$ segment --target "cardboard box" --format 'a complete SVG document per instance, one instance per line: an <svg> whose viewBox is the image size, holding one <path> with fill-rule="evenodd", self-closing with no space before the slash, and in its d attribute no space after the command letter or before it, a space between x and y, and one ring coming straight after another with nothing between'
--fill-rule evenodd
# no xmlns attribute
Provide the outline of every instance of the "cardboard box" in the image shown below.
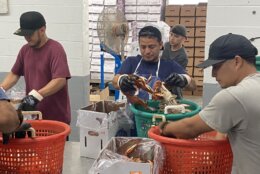
<svg viewBox="0 0 260 174"><path fill-rule="evenodd" d="M204 57L205 51L204 47L202 48L195 48L194 58L195 57Z"/></svg>
<svg viewBox="0 0 260 174"><path fill-rule="evenodd" d="M185 40L184 45L186 47L194 47L194 38L187 38L187 40Z"/></svg>
<svg viewBox="0 0 260 174"><path fill-rule="evenodd" d="M118 128L118 123L117 116L115 111L119 109L119 106L124 107L125 103L117 103L117 104L113 101L101 101L94 104L92 104L79 110L78 111L78 115L77 126L80 127L80 156L84 157L93 158L97 158L100 152L110 139L116 135Z"/></svg>
<svg viewBox="0 0 260 174"><path fill-rule="evenodd" d="M197 89L193 91L193 95L196 96L202 96L203 94L203 86L199 86L196 88Z"/></svg>
<svg viewBox="0 0 260 174"><path fill-rule="evenodd" d="M196 17L196 19L195 26L198 27L205 27L206 25L206 17Z"/></svg>
<svg viewBox="0 0 260 174"><path fill-rule="evenodd" d="M205 47L205 38L203 37L199 37L201 38L195 38L195 47Z"/></svg>
<svg viewBox="0 0 260 174"><path fill-rule="evenodd" d="M195 66L203 62L204 61L204 57L196 57L194 60L194 64Z"/></svg>
<svg viewBox="0 0 260 174"><path fill-rule="evenodd" d="M195 16L195 14L196 6L194 5L183 5L181 8L180 16Z"/></svg>
<svg viewBox="0 0 260 174"><path fill-rule="evenodd" d="M181 24L187 27L194 27L195 25L195 18L193 17L181 17L180 20L180 24Z"/></svg>
<svg viewBox="0 0 260 174"><path fill-rule="evenodd" d="M161 172L163 162L162 164L161 162L163 159L164 154L162 146L157 142L151 139L146 138L134 137L113 137L99 155L97 159L93 164L89 171L90 174L98 173L103 174L156 174ZM136 162L131 160L131 154L128 153L130 156L124 155L131 145L132 144L133 151L140 154L141 152L140 161L148 152L153 154L147 158L154 163L153 164L148 162ZM137 150L142 148L142 151Z"/></svg>
<svg viewBox="0 0 260 174"><path fill-rule="evenodd" d="M193 57L194 55L194 48L190 48L192 47L188 48L185 48L185 49L187 53L188 57Z"/></svg>
<svg viewBox="0 0 260 174"><path fill-rule="evenodd" d="M105 89L101 91L98 89L90 89L90 96L89 101L92 102L96 102L104 100L108 100L109 96L109 89L107 86Z"/></svg>
<svg viewBox="0 0 260 174"><path fill-rule="evenodd" d="M99 173L102 174L115 174L115 171L118 174L148 174L152 173L152 167L149 163L145 163L129 162L120 161L116 163L112 165L112 166L101 172Z"/></svg>
<svg viewBox="0 0 260 174"><path fill-rule="evenodd" d="M165 22L171 27L175 25L180 23L180 18L178 17L165 17Z"/></svg>
<svg viewBox="0 0 260 174"><path fill-rule="evenodd" d="M100 76L100 72L93 72L93 70L90 74L91 80L95 79L93 80L99 80L99 82L101 77ZM104 75L105 82L106 81L111 81L113 79L114 75L114 73L105 72Z"/></svg>
<svg viewBox="0 0 260 174"><path fill-rule="evenodd" d="M187 33L187 37L194 37L195 30L192 26L191 28L186 28Z"/></svg>
<svg viewBox="0 0 260 174"><path fill-rule="evenodd" d="M189 96L193 94L192 91L184 90L183 89L182 93L184 96L185 99L185 95Z"/></svg>
<svg viewBox="0 0 260 174"><path fill-rule="evenodd" d="M125 5L136 5L136 0L125 0Z"/></svg>
<svg viewBox="0 0 260 174"><path fill-rule="evenodd" d="M200 5L196 7L196 16L198 16L205 17L207 14L207 6L205 5Z"/></svg>
<svg viewBox="0 0 260 174"><path fill-rule="evenodd" d="M179 16L180 14L181 5L168 5L167 7L166 5L165 12L165 16Z"/></svg>
<svg viewBox="0 0 260 174"><path fill-rule="evenodd" d="M186 71L188 75L192 76L193 72L193 67L186 67Z"/></svg>
<svg viewBox="0 0 260 174"><path fill-rule="evenodd" d="M196 83L197 86L203 86L203 77L194 77L194 79Z"/></svg>
<svg viewBox="0 0 260 174"><path fill-rule="evenodd" d="M203 76L203 69L194 67L193 76Z"/></svg>
<svg viewBox="0 0 260 174"><path fill-rule="evenodd" d="M197 27L195 30L195 37L205 37L206 29L205 27Z"/></svg>
<svg viewBox="0 0 260 174"><path fill-rule="evenodd" d="M187 66L190 67L192 67L194 62L194 58L192 57L193 58L188 58L188 62Z"/></svg>

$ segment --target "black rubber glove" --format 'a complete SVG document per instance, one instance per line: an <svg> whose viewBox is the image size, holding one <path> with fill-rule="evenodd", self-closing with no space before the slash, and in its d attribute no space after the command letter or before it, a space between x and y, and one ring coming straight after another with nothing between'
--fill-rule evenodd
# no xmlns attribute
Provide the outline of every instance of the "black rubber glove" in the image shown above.
<svg viewBox="0 0 260 174"><path fill-rule="evenodd" d="M32 127L30 123L23 122L20 126L15 132L9 133L4 133L2 134L3 140L3 144L7 144L9 143L9 139L12 138L25 138L26 136L26 131L29 138L30 136L31 138L31 133L29 131L27 132L28 129Z"/></svg>
<svg viewBox="0 0 260 174"><path fill-rule="evenodd" d="M27 96L23 98L21 103L18 107L18 110L27 111L34 111L36 110L36 106L39 102L39 100L35 98L35 97L31 95L27 95Z"/></svg>
<svg viewBox="0 0 260 174"><path fill-rule="evenodd" d="M179 87L184 88L188 83L187 79L186 78L183 74L171 73L173 74L171 74L166 78L164 82L165 82L165 86L168 87Z"/></svg>
<svg viewBox="0 0 260 174"><path fill-rule="evenodd" d="M8 144L10 138L25 138L26 136L26 129L27 131L30 127L31 129L31 124L29 123L23 122L23 116L21 110L17 110L17 114L20 121L20 125L14 132L8 133L4 133L2 134L3 140L3 144ZM28 137L31 137L30 132L28 132Z"/></svg>
<svg viewBox="0 0 260 174"><path fill-rule="evenodd" d="M119 80L119 84L118 82L121 91L124 93L129 94L134 94L136 90L136 88L134 86L135 83L133 78L131 78L127 75L122 75Z"/></svg>

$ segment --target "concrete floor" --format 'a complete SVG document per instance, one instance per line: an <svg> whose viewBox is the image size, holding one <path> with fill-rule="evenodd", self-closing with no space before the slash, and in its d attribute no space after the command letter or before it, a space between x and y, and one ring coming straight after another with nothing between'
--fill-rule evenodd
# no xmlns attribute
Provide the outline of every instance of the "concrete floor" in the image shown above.
<svg viewBox="0 0 260 174"><path fill-rule="evenodd" d="M66 142L64 155L63 174L87 174L94 161L94 159L87 158L83 157L80 157L80 142L76 142L68 141L70 142ZM202 106L202 97L200 96L184 96L185 99L190 100L196 103L201 106ZM71 125L72 127L77 125Z"/></svg>

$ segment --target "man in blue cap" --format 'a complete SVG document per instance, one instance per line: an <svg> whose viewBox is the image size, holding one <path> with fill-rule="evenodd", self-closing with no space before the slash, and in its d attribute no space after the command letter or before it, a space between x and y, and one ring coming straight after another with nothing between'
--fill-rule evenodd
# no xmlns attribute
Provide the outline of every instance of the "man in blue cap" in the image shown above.
<svg viewBox="0 0 260 174"><path fill-rule="evenodd" d="M212 75L223 89L213 97L209 104L197 115L193 117L174 122L163 122L159 124L161 135L178 138L193 138L202 133L214 130L228 135L233 154L233 173L242 174L248 173L253 174L258 174L260 170L259 160L260 162L260 115L259 117L260 109L258 104L260 97L260 73L257 72L255 65L256 56L258 52L257 50L248 39L241 35L233 34L229 33L218 38L210 45L209 52L209 56L207 60L196 66L200 68L206 68L212 65Z"/></svg>

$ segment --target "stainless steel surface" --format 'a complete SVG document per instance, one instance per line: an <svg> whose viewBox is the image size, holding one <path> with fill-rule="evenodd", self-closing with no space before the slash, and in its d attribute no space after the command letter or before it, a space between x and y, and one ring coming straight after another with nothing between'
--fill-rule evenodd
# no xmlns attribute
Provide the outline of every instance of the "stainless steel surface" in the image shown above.
<svg viewBox="0 0 260 174"><path fill-rule="evenodd" d="M73 142L67 141L65 145L64 155L63 170L63 174L88 174L88 172L90 168L94 161L94 159L87 158L83 157L80 157L80 142Z"/></svg>

